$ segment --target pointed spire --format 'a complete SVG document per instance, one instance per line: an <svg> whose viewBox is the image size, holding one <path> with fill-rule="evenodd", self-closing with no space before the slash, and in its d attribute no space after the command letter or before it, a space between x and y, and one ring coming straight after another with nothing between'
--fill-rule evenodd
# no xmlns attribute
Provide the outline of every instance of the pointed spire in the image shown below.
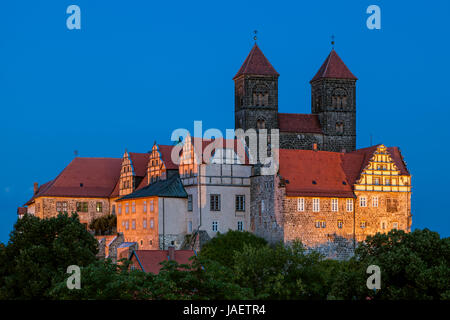
<svg viewBox="0 0 450 320"><path fill-rule="evenodd" d="M310 82L323 78L328 78L347 79L358 80L351 72L344 63L333 48L325 61L322 65L319 70Z"/></svg>
<svg viewBox="0 0 450 320"><path fill-rule="evenodd" d="M245 74L262 75L267 75L280 76L264 55L258 46L255 41L255 43L252 49L237 73L233 78L233 80L240 76Z"/></svg>

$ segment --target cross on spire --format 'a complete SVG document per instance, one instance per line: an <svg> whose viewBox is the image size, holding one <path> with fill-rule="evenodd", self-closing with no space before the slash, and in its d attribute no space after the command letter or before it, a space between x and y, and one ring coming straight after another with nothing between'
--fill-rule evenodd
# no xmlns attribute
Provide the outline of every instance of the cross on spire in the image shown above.
<svg viewBox="0 0 450 320"><path fill-rule="evenodd" d="M256 43L257 39L257 32L259 31L255 30L254 30L253 34L254 32L254 37L253 38Z"/></svg>
<svg viewBox="0 0 450 320"><path fill-rule="evenodd" d="M334 42L335 37L333 34L331 37L331 41L332 49L334 49L334 48L335 40Z"/></svg>

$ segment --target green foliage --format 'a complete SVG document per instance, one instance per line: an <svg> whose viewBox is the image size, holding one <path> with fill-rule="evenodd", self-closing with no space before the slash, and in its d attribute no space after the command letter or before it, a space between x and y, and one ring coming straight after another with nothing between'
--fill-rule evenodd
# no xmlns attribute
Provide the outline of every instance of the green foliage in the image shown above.
<svg viewBox="0 0 450 320"><path fill-rule="evenodd" d="M232 267L234 264L233 255L235 251L242 251L245 244L252 246L256 248L265 246L267 244L266 240L246 231L233 231L231 230L223 234L219 233L212 239L204 245L200 253L200 255L203 259L215 261L227 267Z"/></svg>
<svg viewBox="0 0 450 320"><path fill-rule="evenodd" d="M337 277L333 291L334 296L346 299L353 297L359 299L364 299L368 297L372 299L386 299L390 300L407 299L419 300L438 299L449 299L450 295L450 238L440 239L439 234L427 229L422 230L416 230L410 233L398 230L393 230L386 234L378 234L369 237L357 248L355 257ZM381 289L375 292L367 290L365 280L368 276L365 271L369 265L378 265L381 270Z"/></svg>
<svg viewBox="0 0 450 320"><path fill-rule="evenodd" d="M26 214L16 222L7 245L0 248L0 299L15 299L48 298L48 292L54 281L64 278L68 265L86 266L95 261L95 255L97 251L97 241L88 233L80 222L77 215L59 214L56 218L41 219Z"/></svg>
<svg viewBox="0 0 450 320"><path fill-rule="evenodd" d="M117 217L114 215L107 214L100 217L94 218L89 225L90 230L94 230L96 235L110 235L116 232Z"/></svg>

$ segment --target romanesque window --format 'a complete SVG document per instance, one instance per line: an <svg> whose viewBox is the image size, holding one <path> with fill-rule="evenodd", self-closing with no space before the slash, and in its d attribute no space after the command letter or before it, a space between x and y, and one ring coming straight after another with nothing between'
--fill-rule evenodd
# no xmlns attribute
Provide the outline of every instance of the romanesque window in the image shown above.
<svg viewBox="0 0 450 320"><path fill-rule="evenodd" d="M338 199L335 198L331 200L331 209L333 212L337 212L338 210Z"/></svg>
<svg viewBox="0 0 450 320"><path fill-rule="evenodd" d="M297 211L303 212L305 209L305 199L303 198L298 198L297 205Z"/></svg>
<svg viewBox="0 0 450 320"><path fill-rule="evenodd" d="M96 205L96 212L102 212L102 202L97 202Z"/></svg>
<svg viewBox="0 0 450 320"><path fill-rule="evenodd" d="M372 207L378 207L378 196L373 196L372 199Z"/></svg>
<svg viewBox="0 0 450 320"><path fill-rule="evenodd" d="M331 100L332 106L336 109L342 109L346 107L347 105L347 93L344 89L340 88L336 88L338 89L335 89L332 95Z"/></svg>
<svg viewBox="0 0 450 320"><path fill-rule="evenodd" d="M344 126L343 122L337 122L336 125L336 133L339 134L343 134L344 132Z"/></svg>
<svg viewBox="0 0 450 320"><path fill-rule="evenodd" d="M265 129L265 121L261 119L258 119L256 125L257 123L257 129Z"/></svg>
<svg viewBox="0 0 450 320"><path fill-rule="evenodd" d="M245 211L245 195L236 195L235 200L235 207L236 211Z"/></svg>
<svg viewBox="0 0 450 320"><path fill-rule="evenodd" d="M347 212L352 212L353 210L353 199L347 199L346 202L346 208Z"/></svg>
<svg viewBox="0 0 450 320"><path fill-rule="evenodd" d="M318 198L313 198L313 212L319 212L320 210L320 199Z"/></svg>
<svg viewBox="0 0 450 320"><path fill-rule="evenodd" d="M188 197L187 206L187 210L189 211L193 211L193 198L192 194L189 194Z"/></svg>
<svg viewBox="0 0 450 320"><path fill-rule="evenodd" d="M254 92L253 95L253 101L255 106L268 106L269 104L269 96L268 92Z"/></svg>
<svg viewBox="0 0 450 320"><path fill-rule="evenodd" d="M220 211L220 195L216 194L211 194L210 197L210 211Z"/></svg>
<svg viewBox="0 0 450 320"><path fill-rule="evenodd" d="M360 207L367 207L367 198L365 196L361 196L360 199Z"/></svg>
<svg viewBox="0 0 450 320"><path fill-rule="evenodd" d="M243 231L243 222L242 221L238 221L237 226L237 230L239 231Z"/></svg>
<svg viewBox="0 0 450 320"><path fill-rule="evenodd" d="M212 224L212 230L213 232L217 232L218 230L218 223L217 221L213 221Z"/></svg>

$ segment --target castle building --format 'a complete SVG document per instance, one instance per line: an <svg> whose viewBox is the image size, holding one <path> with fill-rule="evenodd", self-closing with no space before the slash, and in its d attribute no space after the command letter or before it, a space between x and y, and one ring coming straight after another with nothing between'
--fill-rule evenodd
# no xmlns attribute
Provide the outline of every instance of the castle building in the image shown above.
<svg viewBox="0 0 450 320"><path fill-rule="evenodd" d="M186 137L173 146L154 144L150 152L144 153L124 152L122 158L76 158L53 180L39 187L35 184L34 196L18 212L19 218L26 212L42 218L55 216L59 212L78 212L81 222L88 227L93 218L108 214L117 215L117 235L98 240L105 245L104 256L116 257L132 250L143 250L193 248L220 232L231 230L248 230L272 242L291 243L297 239L310 248L316 248L331 257L342 258L350 256L357 242L362 241L369 235L394 229L410 231L412 222L411 205L411 177L399 148L381 144L356 150L356 78L333 49L310 82L311 88L311 114L280 113L278 107L278 73L256 44L234 77L235 89L235 128L244 131L264 132L263 129L279 131L279 147L267 137L268 156L276 156L275 174L263 173L261 158L254 159L250 140L216 138Z"/></svg>

